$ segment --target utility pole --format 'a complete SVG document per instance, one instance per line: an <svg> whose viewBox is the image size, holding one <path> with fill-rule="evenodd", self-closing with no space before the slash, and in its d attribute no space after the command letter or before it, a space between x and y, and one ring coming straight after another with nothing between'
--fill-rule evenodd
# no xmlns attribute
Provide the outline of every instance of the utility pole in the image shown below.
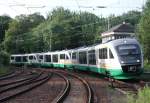
<svg viewBox="0 0 150 103"><path fill-rule="evenodd" d="M110 19L108 15L108 21L107 19L108 22L108 26L107 28L109 31L110 27Z"/></svg>
<svg viewBox="0 0 150 103"><path fill-rule="evenodd" d="M52 48L52 30L50 33L50 42L49 46L51 47L49 47L51 52Z"/></svg>

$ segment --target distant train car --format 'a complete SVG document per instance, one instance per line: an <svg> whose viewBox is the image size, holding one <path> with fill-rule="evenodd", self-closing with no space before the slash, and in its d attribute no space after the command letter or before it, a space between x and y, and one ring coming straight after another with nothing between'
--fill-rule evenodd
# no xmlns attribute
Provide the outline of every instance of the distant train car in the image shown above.
<svg viewBox="0 0 150 103"><path fill-rule="evenodd" d="M14 65L20 66L25 65L31 65L32 66L37 64L38 62L37 54L33 53L34 54L21 54L15 55L11 55L10 59L10 63Z"/></svg>
<svg viewBox="0 0 150 103"><path fill-rule="evenodd" d="M40 53L36 54L38 55L38 65L42 67L52 67L52 57L51 52L46 52L48 53Z"/></svg>
<svg viewBox="0 0 150 103"><path fill-rule="evenodd" d="M11 55L10 59L10 63L13 65L20 66L22 65L22 56L24 55Z"/></svg>
<svg viewBox="0 0 150 103"><path fill-rule="evenodd" d="M22 64L31 65L45 67L49 67L64 68L77 70L76 69L87 71L90 71L104 74L108 76L110 76L117 79L127 79L134 78L140 75L143 71L143 57L140 45L136 39L132 38L124 38L122 39L118 39L114 40L104 43L87 47L83 47L70 50L57 51L53 52L39 53L26 54L18 55L12 55L10 61L11 64L17 64L24 65Z"/></svg>

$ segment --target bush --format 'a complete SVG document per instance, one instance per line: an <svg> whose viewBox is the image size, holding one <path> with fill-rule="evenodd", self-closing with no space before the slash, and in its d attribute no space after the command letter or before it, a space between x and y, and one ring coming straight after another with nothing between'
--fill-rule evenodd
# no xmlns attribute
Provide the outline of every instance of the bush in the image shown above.
<svg viewBox="0 0 150 103"><path fill-rule="evenodd" d="M4 51L0 51L0 66L8 65L9 63L9 54L8 53Z"/></svg>
<svg viewBox="0 0 150 103"><path fill-rule="evenodd" d="M138 91L138 95L136 96L132 95L128 95L127 99L128 97L128 103L150 103L150 88L146 86L147 87L143 87L145 88Z"/></svg>
<svg viewBox="0 0 150 103"><path fill-rule="evenodd" d="M9 67L2 67L1 65L0 70L0 75L5 74L10 71Z"/></svg>
<svg viewBox="0 0 150 103"><path fill-rule="evenodd" d="M144 66L144 71L148 71L149 73L150 69L150 64L148 62L147 63L145 59Z"/></svg>

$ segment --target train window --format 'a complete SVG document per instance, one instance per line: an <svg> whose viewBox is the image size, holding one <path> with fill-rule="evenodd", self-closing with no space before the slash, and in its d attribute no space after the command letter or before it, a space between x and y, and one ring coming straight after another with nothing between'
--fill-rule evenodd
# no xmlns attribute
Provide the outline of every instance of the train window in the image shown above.
<svg viewBox="0 0 150 103"><path fill-rule="evenodd" d="M65 59L65 54L60 54L60 59Z"/></svg>
<svg viewBox="0 0 150 103"><path fill-rule="evenodd" d="M107 59L108 58L107 53L107 48L101 48L103 49L99 49L99 58L102 59Z"/></svg>
<svg viewBox="0 0 150 103"><path fill-rule="evenodd" d="M14 60L15 59L12 55L11 58L11 60Z"/></svg>
<svg viewBox="0 0 150 103"><path fill-rule="evenodd" d="M15 59L16 62L21 62L21 57L19 56L18 55Z"/></svg>
<svg viewBox="0 0 150 103"><path fill-rule="evenodd" d="M82 64L87 64L87 52L79 52L79 63Z"/></svg>
<svg viewBox="0 0 150 103"><path fill-rule="evenodd" d="M140 54L140 50L138 46L133 44L124 44L126 45L121 45L117 46L117 50L120 56L121 55L133 55Z"/></svg>
<svg viewBox="0 0 150 103"><path fill-rule="evenodd" d="M99 49L99 59L102 59L102 49Z"/></svg>
<svg viewBox="0 0 150 103"><path fill-rule="evenodd" d="M96 63L96 61L95 50L92 50L88 52L88 56L89 64L95 65Z"/></svg>
<svg viewBox="0 0 150 103"><path fill-rule="evenodd" d="M33 59L36 60L36 58L37 57L33 56Z"/></svg>
<svg viewBox="0 0 150 103"><path fill-rule="evenodd" d="M70 58L71 57L71 53L69 53Z"/></svg>
<svg viewBox="0 0 150 103"><path fill-rule="evenodd" d="M33 58L33 56L29 56L29 59L32 60Z"/></svg>
<svg viewBox="0 0 150 103"><path fill-rule="evenodd" d="M45 61L47 62L51 62L51 55L45 55Z"/></svg>
<svg viewBox="0 0 150 103"><path fill-rule="evenodd" d="M69 59L68 55L66 55L66 59Z"/></svg>
<svg viewBox="0 0 150 103"><path fill-rule="evenodd" d="M43 59L43 55L39 55L39 59Z"/></svg>
<svg viewBox="0 0 150 103"><path fill-rule="evenodd" d="M23 56L23 62L27 62L27 56Z"/></svg>
<svg viewBox="0 0 150 103"><path fill-rule="evenodd" d="M73 53L72 54L72 59L76 59L76 52L75 52Z"/></svg>
<svg viewBox="0 0 150 103"><path fill-rule="evenodd" d="M56 54L54 55L53 56L53 62L58 62L58 55Z"/></svg>
<svg viewBox="0 0 150 103"><path fill-rule="evenodd" d="M114 57L111 50L109 48L109 57L113 59Z"/></svg>

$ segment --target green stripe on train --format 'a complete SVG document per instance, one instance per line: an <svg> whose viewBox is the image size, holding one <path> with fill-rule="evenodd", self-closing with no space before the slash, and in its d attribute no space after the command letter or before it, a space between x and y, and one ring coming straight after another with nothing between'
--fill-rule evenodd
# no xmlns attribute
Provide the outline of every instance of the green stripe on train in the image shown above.
<svg viewBox="0 0 150 103"><path fill-rule="evenodd" d="M99 68L90 66L78 65L66 64L68 65L60 64L45 63L44 64L42 63L38 64L40 63L34 63L28 64L27 62L27 65L39 66L44 67L51 67L62 68L73 69L77 69L86 71L90 71L98 73L106 74L107 73L112 77L118 79L128 79L139 76L139 74L142 74L142 68L140 72L139 70L139 73L133 73L135 74L131 73L123 73L122 69L120 68L113 68L115 69L111 68L110 69L106 68L108 69L104 68ZM22 63L15 63L19 65L24 64Z"/></svg>

